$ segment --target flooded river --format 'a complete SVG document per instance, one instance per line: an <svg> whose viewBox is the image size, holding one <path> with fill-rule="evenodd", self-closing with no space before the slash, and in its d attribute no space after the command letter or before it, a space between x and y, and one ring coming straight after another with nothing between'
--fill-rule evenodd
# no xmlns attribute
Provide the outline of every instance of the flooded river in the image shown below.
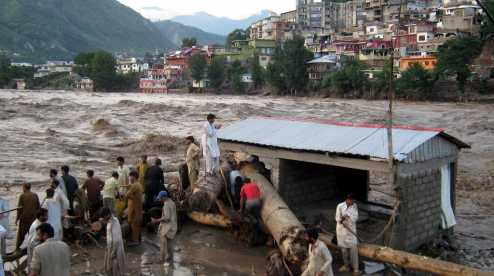
<svg viewBox="0 0 494 276"><path fill-rule="evenodd" d="M387 101L377 101L259 96L203 95L169 95L126 93L97 93L54 91L30 91L0 90L0 133L2 157L0 161L0 183L8 181L17 195L21 193L21 183L27 181L37 183L33 188L43 200L48 181L48 170L66 165L70 165L70 172L82 184L87 169L95 170L95 177L105 180L116 167L113 160L120 155L124 156L128 165L138 164L140 154L147 154L152 161L156 156L162 159L167 177L176 176L177 165L185 162L185 151L184 138L190 134L200 139L207 113L214 113L224 128L250 116L281 117L324 120L348 123L384 125L387 105ZM470 103L395 102L393 120L396 125L414 126L443 129L448 133L471 145L473 149L461 150L459 164L457 214L458 225L454 229L464 254L460 261L481 268L494 270L494 264L486 264L480 251L491 251L494 246L494 196L493 190L494 154L494 106ZM155 234L145 235L146 244L127 250L127 259L132 271L129 275L162 275L250 275L253 270L257 276L265 272L265 255L271 248L267 246L246 248L222 231L193 223L182 226L175 245L177 262L168 268L153 262L158 260ZM102 274L102 251L96 248L90 248L91 256L86 256L73 247L73 275L91 274L95 275ZM0 195L8 199L11 207L16 207L17 201L15 195L2 189ZM14 214L9 217L14 233L17 228L14 224L15 218ZM13 247L14 240L9 240L9 249Z"/></svg>

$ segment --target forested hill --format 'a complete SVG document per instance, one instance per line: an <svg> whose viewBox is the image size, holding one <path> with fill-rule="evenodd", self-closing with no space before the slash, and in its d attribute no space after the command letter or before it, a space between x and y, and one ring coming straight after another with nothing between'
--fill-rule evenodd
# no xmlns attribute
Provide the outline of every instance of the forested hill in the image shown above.
<svg viewBox="0 0 494 276"><path fill-rule="evenodd" d="M186 37L196 37L198 45L226 44L226 36L206 32L198 28L184 25L180 23L175 22L168 20L161 21L155 22L155 24L160 31L169 39L176 45L180 46L183 38Z"/></svg>
<svg viewBox="0 0 494 276"><path fill-rule="evenodd" d="M159 31L153 23L130 8L121 4L116 0L89 0L79 1L57 0L1 0L0 25L0 49L21 55L15 56L15 60L29 61L39 63L49 60L71 60L79 52L86 52L104 49L110 51L124 52L141 55L148 51L168 52L178 48Z"/></svg>

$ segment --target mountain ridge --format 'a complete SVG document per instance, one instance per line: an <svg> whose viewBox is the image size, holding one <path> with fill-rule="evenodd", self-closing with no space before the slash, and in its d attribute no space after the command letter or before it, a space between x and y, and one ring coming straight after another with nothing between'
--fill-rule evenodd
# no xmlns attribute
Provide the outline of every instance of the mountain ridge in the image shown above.
<svg viewBox="0 0 494 276"><path fill-rule="evenodd" d="M169 20L162 20L162 21L153 22L161 32L176 45L180 46L183 38L186 37L196 37L198 45L226 44L226 36L212 33L204 31L198 28L191 26L187 26L183 24Z"/></svg>
<svg viewBox="0 0 494 276"><path fill-rule="evenodd" d="M76 1L52 0L3 0L4 4L0 16L0 49L19 54L14 58L26 61L41 62L48 60L71 60L79 52L97 51L102 49L114 52L124 52L141 55L148 51L154 51L157 47L160 52L172 51L178 47L161 33L152 22L130 8L114 0L85 0L83 4Z"/></svg>
<svg viewBox="0 0 494 276"><path fill-rule="evenodd" d="M193 15L187 15L177 16L170 19L172 21L180 23L184 25L198 28L206 32L209 32L214 34L227 35L236 29L244 29L248 28L251 24L257 21L268 17L271 11L267 10L262 10L260 14L251 16L245 19L237 20L231 19L227 17L217 17L212 15L205 12L199 12Z"/></svg>

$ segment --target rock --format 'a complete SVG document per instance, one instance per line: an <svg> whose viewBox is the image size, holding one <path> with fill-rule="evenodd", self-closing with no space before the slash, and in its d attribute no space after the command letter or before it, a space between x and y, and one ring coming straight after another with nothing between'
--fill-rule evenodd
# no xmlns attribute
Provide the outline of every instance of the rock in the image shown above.
<svg viewBox="0 0 494 276"><path fill-rule="evenodd" d="M447 250L450 250L451 248L450 244L446 241L442 239L438 239L438 245L443 248Z"/></svg>

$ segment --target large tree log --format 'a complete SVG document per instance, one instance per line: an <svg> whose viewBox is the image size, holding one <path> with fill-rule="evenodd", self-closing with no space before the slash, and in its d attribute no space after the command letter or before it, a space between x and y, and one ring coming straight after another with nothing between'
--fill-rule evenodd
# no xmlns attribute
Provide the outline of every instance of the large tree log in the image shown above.
<svg viewBox="0 0 494 276"><path fill-rule="evenodd" d="M307 258L306 242L303 233L304 228L303 226L271 184L263 175L259 174L257 169L250 163L244 163L240 166L239 170L244 176L250 178L252 183L256 183L260 189L262 205L260 217L269 230L277 242L285 258L294 264L299 264Z"/></svg>
<svg viewBox="0 0 494 276"><path fill-rule="evenodd" d="M217 198L225 189L225 185L228 185L224 181L221 172L215 176L209 176L202 179L197 182L194 189L193 193L188 200L190 206L192 210L202 212L206 212L210 210L214 204ZM232 169L227 163L223 163L220 165L224 174L227 181L228 181L230 173Z"/></svg>
<svg viewBox="0 0 494 276"><path fill-rule="evenodd" d="M188 213L188 217L197 222L203 224L216 227L226 228L230 226L231 225L231 221L223 215L219 214L206 213L193 211Z"/></svg>

